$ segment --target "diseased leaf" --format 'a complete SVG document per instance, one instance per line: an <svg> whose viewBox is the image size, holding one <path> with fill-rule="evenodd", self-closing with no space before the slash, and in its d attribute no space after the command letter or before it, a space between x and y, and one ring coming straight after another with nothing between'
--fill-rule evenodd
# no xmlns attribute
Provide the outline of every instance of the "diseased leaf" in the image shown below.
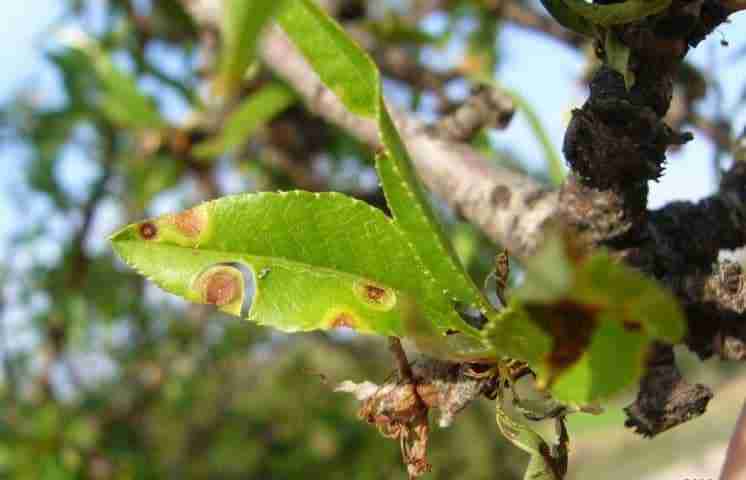
<svg viewBox="0 0 746 480"><path fill-rule="evenodd" d="M627 0L623 2L605 5L590 3L583 0L562 0L574 12L588 20L593 24L605 27L634 22L663 11L670 5L672 0Z"/></svg>
<svg viewBox="0 0 746 480"><path fill-rule="evenodd" d="M243 295L243 279L235 265L245 265L254 272L256 294L249 316L250 320L287 331L330 328L334 326L353 326L362 332L401 336L405 334L403 322L411 317L422 317L432 325L433 334L442 338L447 330L465 331L469 328L425 271L400 229L380 211L364 203L336 193L317 194L295 192L248 194L222 198L174 215L167 215L126 227L112 237L114 248L126 262L170 292L195 302L216 304L229 314L240 315L243 297L224 294L228 290ZM213 297L207 296L214 267L220 269L223 287L213 287Z"/></svg>
<svg viewBox="0 0 746 480"><path fill-rule="evenodd" d="M354 43L344 30L311 0L292 0L278 17L278 21L284 30L318 74L323 83L338 96L350 111L357 114L372 117L377 115L380 92L380 83L378 71L375 65L366 53Z"/></svg>
<svg viewBox="0 0 746 480"><path fill-rule="evenodd" d="M254 62L260 34L263 28L283 4L285 0L226 0L223 4L223 17L222 32L223 46L221 54L221 65L218 82L218 91L222 94L233 94L240 84L249 66Z"/></svg>
<svg viewBox="0 0 746 480"><path fill-rule="evenodd" d="M161 244L143 248L142 242L127 240L114 243L117 251L130 265L168 291L197 303L213 304L226 313L240 316L244 302L248 302L244 295L245 281L239 264L252 270L255 289L248 320L287 332L346 327L364 333L376 333L382 335L402 335L401 319L411 315L421 315L415 302L405 294L382 284L361 277L268 256L254 256L236 253L227 253Z"/></svg>
<svg viewBox="0 0 746 480"><path fill-rule="evenodd" d="M229 116L223 125L219 135L213 139L195 146L193 150L194 154L200 157L207 157L221 155L242 144L262 125L290 106L295 100L295 96L289 88L279 83L270 83L244 100Z"/></svg>
<svg viewBox="0 0 746 480"><path fill-rule="evenodd" d="M490 322L484 329L485 338L494 343L497 349L528 362L536 374L539 384L549 387L554 397L566 403L583 404L606 398L633 384L642 374L645 356L653 341L679 342L685 333L683 314L674 298L655 282L636 271L615 262L604 252L573 260L558 239L550 239L544 249L527 265L525 283L513 293L509 313L502 313L498 321Z"/></svg>
<svg viewBox="0 0 746 480"><path fill-rule="evenodd" d="M552 387L552 395L558 400L569 403L588 404L598 399L605 399L625 388L635 384L644 372L644 363L650 339L640 332L633 329L625 328L625 317L618 312L611 310L598 315L598 325L581 357L559 377Z"/></svg>
<svg viewBox="0 0 746 480"><path fill-rule="evenodd" d="M327 87L336 92L347 108L358 114L377 117L382 141L386 151L378 156L377 167L389 205L397 223L406 233L408 239L424 264L435 279L453 300L467 307L479 308L483 313L492 312L492 308L460 264L433 211L428 202L405 147L387 110L380 92L380 81L377 68L368 55L350 39L341 27L310 0L296 0L280 17L280 23L296 45L308 60Z"/></svg>

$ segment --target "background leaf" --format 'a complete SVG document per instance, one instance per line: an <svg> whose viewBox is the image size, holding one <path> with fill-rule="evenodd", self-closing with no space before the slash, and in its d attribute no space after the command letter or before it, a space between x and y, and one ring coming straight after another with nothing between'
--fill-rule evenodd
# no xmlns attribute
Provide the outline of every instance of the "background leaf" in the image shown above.
<svg viewBox="0 0 746 480"><path fill-rule="evenodd" d="M367 54L355 44L338 24L331 19L311 0L292 0L279 16L278 20L284 30L321 78L325 85L335 92L349 110L354 113L365 116L373 117L377 114L380 95L380 82L377 68Z"/></svg>
<svg viewBox="0 0 746 480"><path fill-rule="evenodd" d="M225 0L223 4L223 18L222 31L224 44L221 55L221 65L218 83L218 92L229 95L234 94L239 87L248 67L254 62L260 33L265 25L282 6L284 0Z"/></svg>
<svg viewBox="0 0 746 480"><path fill-rule="evenodd" d="M197 156L204 157L217 156L227 152L243 143L261 126L290 106L295 100L295 96L289 88L280 83L273 83L263 87L242 101L226 119L217 137L195 146L193 152Z"/></svg>

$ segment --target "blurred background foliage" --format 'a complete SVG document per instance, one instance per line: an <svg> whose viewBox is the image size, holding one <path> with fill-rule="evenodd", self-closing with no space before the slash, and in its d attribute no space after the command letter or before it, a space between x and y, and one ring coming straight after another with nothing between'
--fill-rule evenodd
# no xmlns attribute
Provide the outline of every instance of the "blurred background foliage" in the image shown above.
<svg viewBox="0 0 746 480"><path fill-rule="evenodd" d="M180 0L62 0L59 14L38 44L57 93L47 96L31 81L0 107L1 149L23 153L23 181L9 189L5 233L0 249L2 285L0 335L0 479L299 478L405 478L398 446L357 419L353 399L333 393L330 385L343 379L384 381L393 366L381 340L342 334L281 335L167 296L117 262L105 243L106 235L119 225L230 193L275 189L338 190L385 209L369 150L346 133L315 118L265 70L257 66L232 101L218 105L209 93L216 64L217 33L198 27ZM551 23L537 4L515 0L385 1L339 0L338 17L367 47L382 69L388 94L402 106L431 120L453 109L469 92L468 76L493 76L512 37L500 34L508 23L536 33L535 41L559 42L592 65L589 46ZM435 467L432 478L518 478L527 458L499 437L490 404L473 404L449 430L435 430L430 458ZM723 97L716 76L692 66L681 79L682 103L674 122L696 126L712 146L715 171L725 162L735 127L728 121L743 110L745 94L730 107L695 109L697 100ZM518 96L527 116L528 133L547 162L532 163L485 131L473 142L501 164L525 171L548 183L557 175L557 148L530 104ZM496 247L452 212L445 211L457 251L479 282L486 278ZM605 416L571 422L581 444L594 445L594 435L622 434L621 398ZM733 382L736 370L728 367L705 366L708 383ZM592 454L602 464L619 452L611 450Z"/></svg>

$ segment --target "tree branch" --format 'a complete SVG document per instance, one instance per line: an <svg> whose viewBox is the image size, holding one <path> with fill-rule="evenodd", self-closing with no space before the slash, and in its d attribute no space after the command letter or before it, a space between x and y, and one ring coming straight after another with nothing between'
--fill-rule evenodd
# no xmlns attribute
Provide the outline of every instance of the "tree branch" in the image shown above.
<svg viewBox="0 0 746 480"><path fill-rule="evenodd" d="M491 161L466 144L444 141L433 137L424 124L410 115L392 109L394 118L421 177L428 188L471 222L480 227L488 237L504 246L517 255L527 255L535 249L541 237L540 232L555 210L557 198L537 182L517 172L495 167ZM326 120L348 131L362 141L376 148L381 145L377 125L373 119L359 117L349 112L333 92L324 87L316 74L282 32L276 27L265 36L260 55L268 67L285 80L300 94L309 109Z"/></svg>

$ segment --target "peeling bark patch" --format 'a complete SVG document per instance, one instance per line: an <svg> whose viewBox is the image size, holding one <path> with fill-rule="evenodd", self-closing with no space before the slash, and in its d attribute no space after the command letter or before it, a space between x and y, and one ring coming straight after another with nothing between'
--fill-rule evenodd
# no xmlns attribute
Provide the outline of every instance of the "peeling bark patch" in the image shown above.
<svg viewBox="0 0 746 480"><path fill-rule="evenodd" d="M387 311L391 310L396 304L397 299L396 294L393 290L385 286L368 281L359 281L354 284L353 289L356 295L362 302L368 306L378 310Z"/></svg>
<svg viewBox="0 0 746 480"><path fill-rule="evenodd" d="M218 306L223 306L233 302L241 295L241 287L240 282L236 275L230 272L222 270L211 274L204 280L203 295L205 302L211 304Z"/></svg>
<svg viewBox="0 0 746 480"><path fill-rule="evenodd" d="M156 237L158 232L158 229L154 223L150 222L144 222L139 226L138 231L141 237L145 240L150 240Z"/></svg>
<svg viewBox="0 0 746 480"><path fill-rule="evenodd" d="M512 195L510 188L504 185L498 185L493 189L491 197L492 202L496 207L501 208L505 208L509 205Z"/></svg>
<svg viewBox="0 0 746 480"><path fill-rule="evenodd" d="M524 199L525 204L528 208L532 208L543 198L550 192L544 189L540 189L529 193Z"/></svg>
<svg viewBox="0 0 746 480"><path fill-rule="evenodd" d="M199 236L204 229L206 221L206 216L202 214L198 208L192 208L174 215L173 220L175 226L180 233L187 237L192 238Z"/></svg>

